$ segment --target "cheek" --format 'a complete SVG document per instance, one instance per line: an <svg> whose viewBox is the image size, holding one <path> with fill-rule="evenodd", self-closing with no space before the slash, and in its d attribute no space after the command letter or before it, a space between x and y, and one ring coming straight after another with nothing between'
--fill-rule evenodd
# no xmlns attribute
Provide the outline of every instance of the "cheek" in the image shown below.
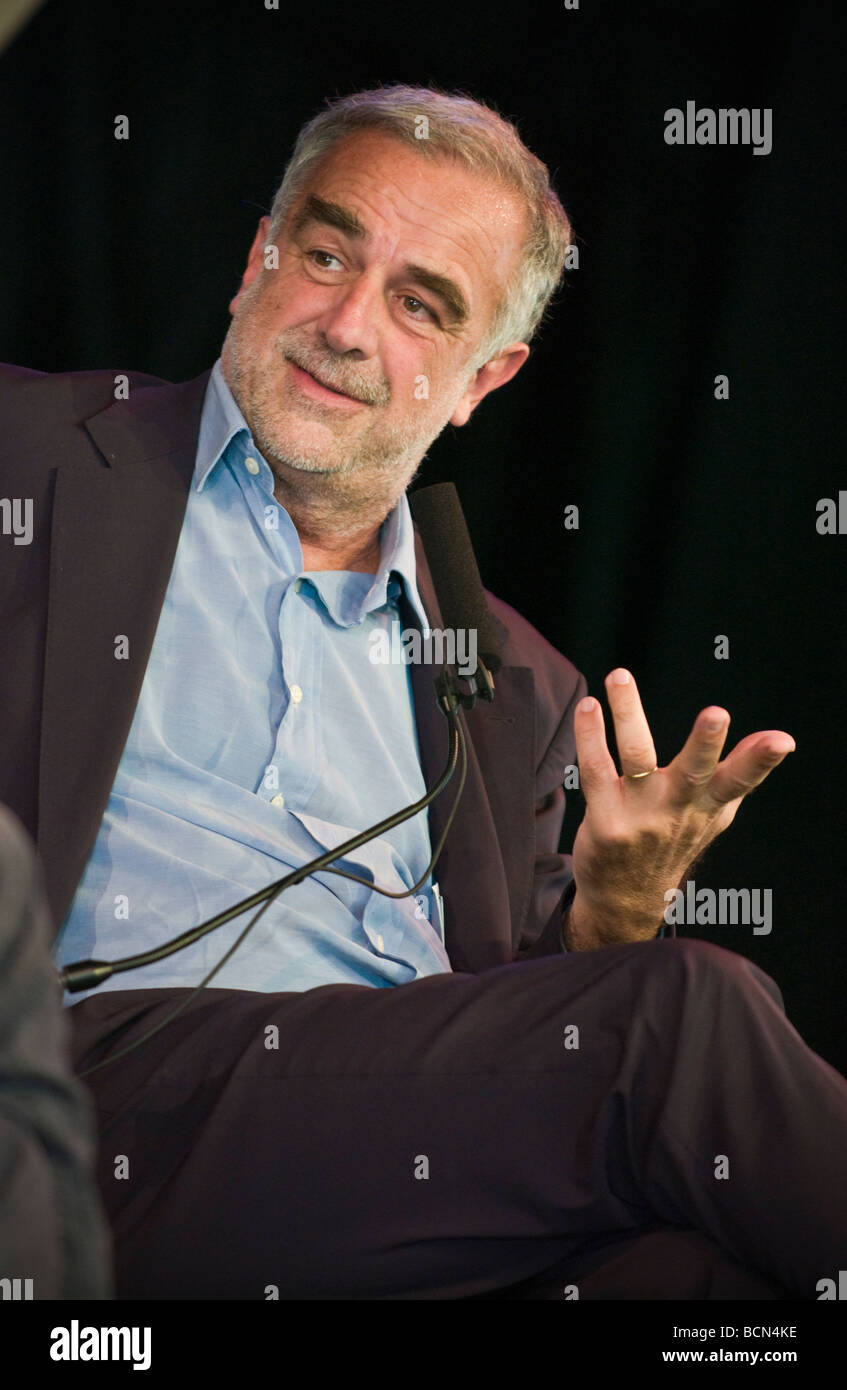
<svg viewBox="0 0 847 1390"><path fill-rule="evenodd" d="M247 305L254 323L272 327L277 324L281 326L298 317L303 317L303 309L309 307L309 301L315 297L308 292L315 287L304 286L299 277L283 270L265 271L255 282L255 293L248 301Z"/></svg>
<svg viewBox="0 0 847 1390"><path fill-rule="evenodd" d="M435 409L449 398L455 383L455 373L451 373L448 363L435 352L418 343L401 345L385 363L395 398L403 403L401 408L420 412Z"/></svg>

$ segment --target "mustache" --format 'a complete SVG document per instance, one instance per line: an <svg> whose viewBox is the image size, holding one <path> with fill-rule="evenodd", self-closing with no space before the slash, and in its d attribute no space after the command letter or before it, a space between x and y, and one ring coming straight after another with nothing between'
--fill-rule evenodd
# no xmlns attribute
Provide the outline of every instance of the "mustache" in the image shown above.
<svg viewBox="0 0 847 1390"><path fill-rule="evenodd" d="M338 355L331 358L296 345L290 346L284 343L277 343L278 348L285 358L314 377L322 384L369 405L386 406L390 399L390 391L387 382L376 383L351 369L348 363L341 370Z"/></svg>

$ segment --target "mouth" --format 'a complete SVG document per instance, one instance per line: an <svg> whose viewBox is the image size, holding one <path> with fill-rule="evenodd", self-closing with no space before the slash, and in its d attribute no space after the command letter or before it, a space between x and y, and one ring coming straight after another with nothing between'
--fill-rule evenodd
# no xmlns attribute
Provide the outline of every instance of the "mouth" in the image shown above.
<svg viewBox="0 0 847 1390"><path fill-rule="evenodd" d="M292 359L288 358L289 363L295 383L302 391L313 399L321 400L342 406L357 407L368 403L326 384L309 372L299 367Z"/></svg>

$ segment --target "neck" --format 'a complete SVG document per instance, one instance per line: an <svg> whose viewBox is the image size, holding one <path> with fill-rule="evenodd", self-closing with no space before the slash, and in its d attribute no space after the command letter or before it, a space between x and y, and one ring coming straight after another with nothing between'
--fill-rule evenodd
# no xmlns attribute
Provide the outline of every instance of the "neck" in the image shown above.
<svg viewBox="0 0 847 1390"><path fill-rule="evenodd" d="M326 477L310 479L309 475L299 475L294 483L277 475L274 494L291 517L299 536L305 569L311 571L326 570L377 573L381 556L379 537L380 527L400 496L386 500L384 494L380 499L326 495Z"/></svg>
<svg viewBox="0 0 847 1390"><path fill-rule="evenodd" d="M378 530L362 541L349 537L339 537L336 541L323 539L312 543L305 535L296 521L303 557L303 566L306 571L351 571L377 573L380 560Z"/></svg>

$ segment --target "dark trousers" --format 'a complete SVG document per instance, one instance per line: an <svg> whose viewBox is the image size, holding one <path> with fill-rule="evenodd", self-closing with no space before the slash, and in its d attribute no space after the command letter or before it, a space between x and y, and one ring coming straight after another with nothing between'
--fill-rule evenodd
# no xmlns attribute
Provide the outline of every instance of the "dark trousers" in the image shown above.
<svg viewBox="0 0 847 1390"><path fill-rule="evenodd" d="M722 1255L757 1297L817 1298L816 1283L847 1266L847 1082L807 1047L785 1017L778 988L746 958L697 940L662 940L510 965L476 975L448 973L396 988L329 985L305 992L268 994L209 988L154 1039L88 1078L99 1117L98 1182L114 1233L118 1298L316 1298L488 1298L555 1267L560 1299L572 1273L580 1297L580 1276L618 1241L649 1233L676 1228ZM71 1008L74 1063L81 1071L148 1031L189 991L166 989L96 995ZM607 1296L653 1296L637 1287Z"/></svg>

